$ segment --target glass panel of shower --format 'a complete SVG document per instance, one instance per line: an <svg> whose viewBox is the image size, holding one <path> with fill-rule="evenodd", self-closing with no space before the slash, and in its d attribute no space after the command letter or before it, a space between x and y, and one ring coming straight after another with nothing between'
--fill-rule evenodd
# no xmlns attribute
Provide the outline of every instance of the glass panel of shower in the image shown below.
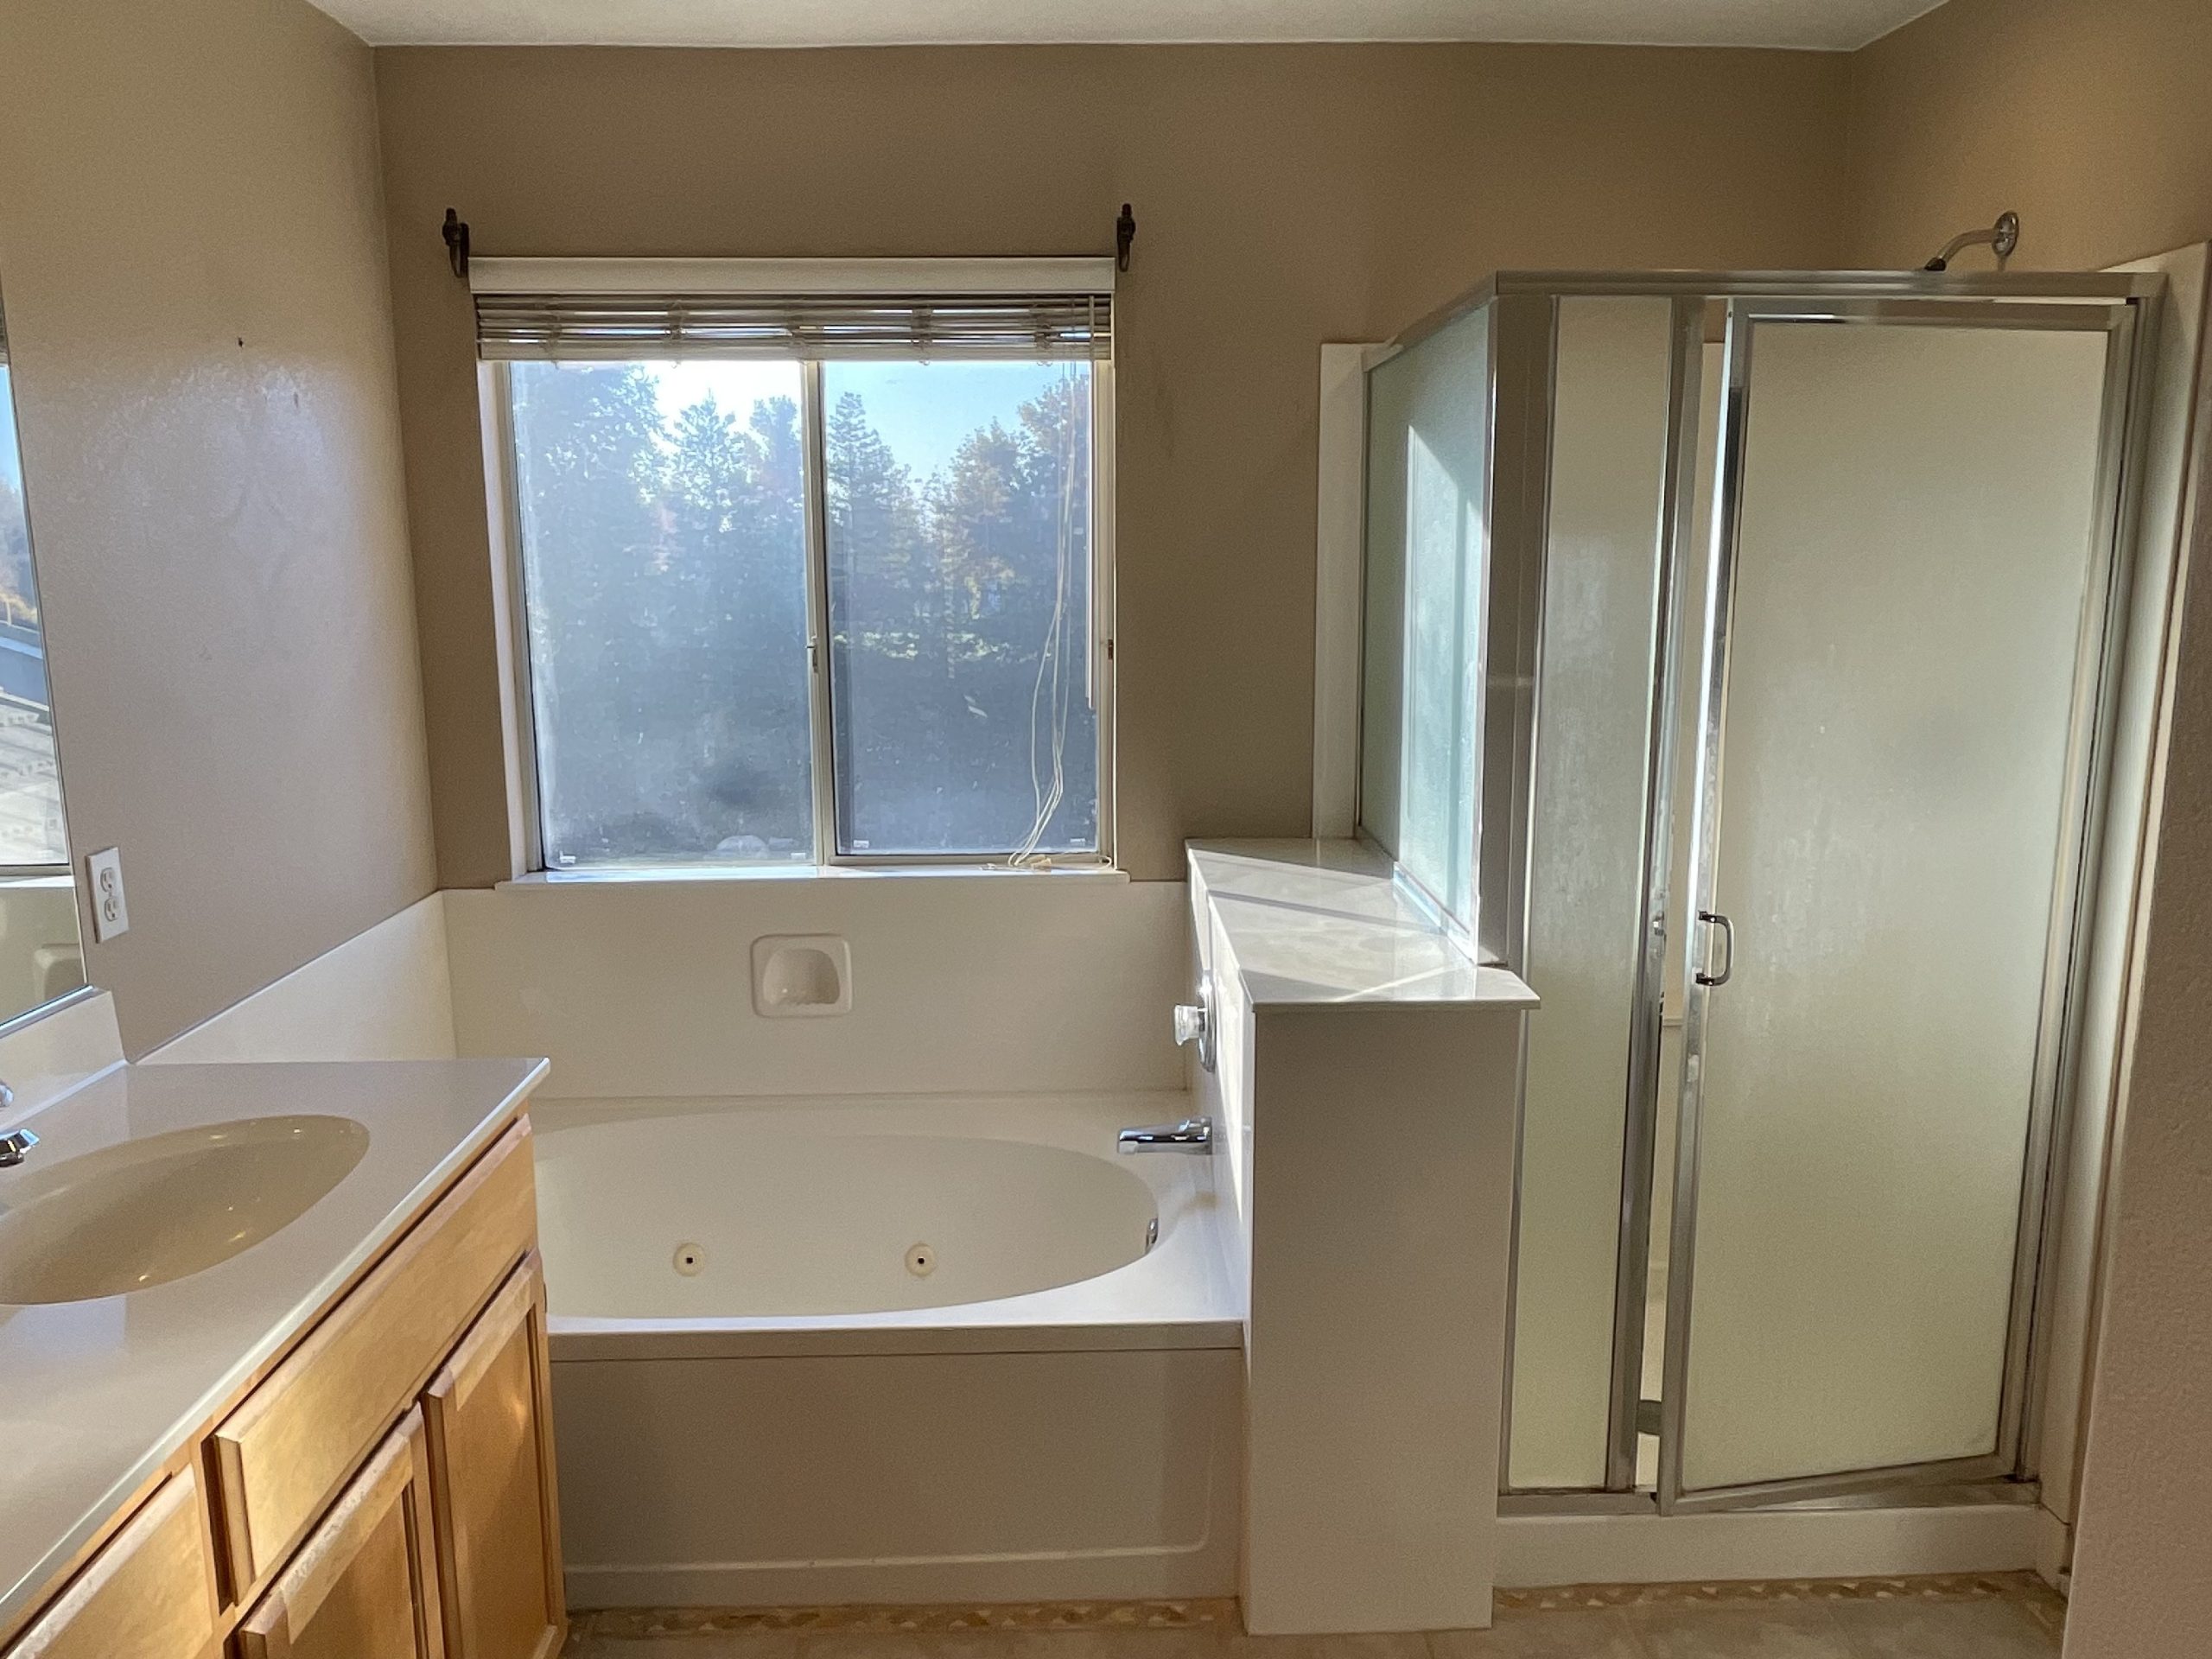
<svg viewBox="0 0 2212 1659"><path fill-rule="evenodd" d="M2145 278L1913 275L1500 276L1370 374L1366 824L1387 848L1382 804L1402 813L1418 637L1408 574L1430 542L1479 576L1479 674L1455 681L1451 708L1481 734L1468 823L1446 819L1451 844L1479 849L1471 882L1482 954L1520 970L1545 1001L1529 1021L1519 1156L1504 1484L1510 1491L1684 1509L1780 1500L1904 1479L2008 1475L2018 1471L2050 1123L2074 1036L2085 860L2096 831L2123 476ZM1456 450L1452 519L1416 510L1421 421L1484 448L1477 486ZM1426 395L1467 399L1462 416L1409 415L1410 359L1451 329L1464 330L1456 380L1426 377Z"/></svg>
<svg viewBox="0 0 2212 1659"><path fill-rule="evenodd" d="M1490 446L1491 317L1478 309L1370 371L1360 827L1458 928L1472 931L1476 752L1481 709L1479 641Z"/></svg>
<svg viewBox="0 0 2212 1659"><path fill-rule="evenodd" d="M1620 1211L1624 1166L1647 1173L1652 1151L1629 1098L1649 1087L1661 935L1638 920L1650 913L1651 850L1665 845L1667 791L1652 757L1659 736L1669 587L1663 523L1677 475L1667 447L1678 346L1675 308L1664 297L1567 296L1531 321L1548 333L1551 387L1548 509L1541 571L1523 574L1541 594L1524 927L1514 959L1543 988L1542 1016L1528 1025L1519 1192L1509 1468L1529 1487L1598 1488L1608 1484L1624 1435L1633 1454L1633 1417L1616 1423L1617 1307L1641 1308L1641 1299L1623 1295Z"/></svg>

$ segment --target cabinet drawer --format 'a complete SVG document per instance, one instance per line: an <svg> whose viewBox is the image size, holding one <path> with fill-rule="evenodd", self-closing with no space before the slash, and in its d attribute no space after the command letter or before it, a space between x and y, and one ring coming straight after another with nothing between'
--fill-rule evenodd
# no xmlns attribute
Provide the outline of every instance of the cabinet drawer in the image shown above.
<svg viewBox="0 0 2212 1659"><path fill-rule="evenodd" d="M429 1551L428 1473L423 1419L411 1411L384 1443L239 1627L238 1645L242 1659L440 1659L442 1652L435 1578Z"/></svg>
<svg viewBox="0 0 2212 1659"><path fill-rule="evenodd" d="M200 1484L188 1467L167 1481L94 1557L58 1600L6 1652L6 1659L201 1659L214 1653L218 1621L213 1563Z"/></svg>
<svg viewBox="0 0 2212 1659"><path fill-rule="evenodd" d="M373 1445L394 1424L470 1319L532 1245L536 1229L531 1147L527 1121L518 1122L210 1437L219 1484L219 1526L232 1592L242 1596L277 1566Z"/></svg>

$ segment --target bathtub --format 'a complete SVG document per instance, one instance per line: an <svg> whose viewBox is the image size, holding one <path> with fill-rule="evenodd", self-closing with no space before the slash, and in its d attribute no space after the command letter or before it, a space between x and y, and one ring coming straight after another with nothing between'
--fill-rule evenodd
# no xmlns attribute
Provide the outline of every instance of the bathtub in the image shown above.
<svg viewBox="0 0 2212 1659"><path fill-rule="evenodd" d="M1116 1158L1117 1128L1185 1116L1190 1099L1176 1095L539 1103L534 1108L569 1594L577 1607L1120 1599L1235 1593L1241 1479L1242 1317L1211 1159L1166 1154Z"/></svg>

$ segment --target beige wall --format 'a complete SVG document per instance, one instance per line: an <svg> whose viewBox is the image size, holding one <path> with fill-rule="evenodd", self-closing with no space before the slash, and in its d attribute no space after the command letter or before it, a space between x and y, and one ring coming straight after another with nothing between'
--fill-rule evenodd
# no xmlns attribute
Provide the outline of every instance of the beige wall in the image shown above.
<svg viewBox="0 0 2212 1659"><path fill-rule="evenodd" d="M1850 152L1853 263L1878 267L1917 264L1953 233L2016 209L2024 220L2018 264L2046 269L2101 268L2212 237L2212 6L2201 0L1953 0L1853 55L1850 61Z"/></svg>
<svg viewBox="0 0 2212 1659"><path fill-rule="evenodd" d="M121 846L133 927L124 938L87 950L90 978L115 993L128 1049L137 1054L419 898L434 878L404 523L370 53L302 0L17 0L0 8L0 258L73 836L78 850Z"/></svg>
<svg viewBox="0 0 2212 1659"><path fill-rule="evenodd" d="M436 226L449 204L472 223L480 251L507 255L993 255L1106 251L1119 203L1133 200L1141 231L1118 302L1121 852L1140 876L1173 878L1185 836L1305 834L1309 823L1318 343L1382 337L1499 265L1825 264L1839 256L1843 58L1759 52L1426 46L1384 47L993 48L800 52L410 48L378 51L377 64L442 880L481 886L508 873L492 609L467 294L447 270Z"/></svg>
<svg viewBox="0 0 2212 1659"><path fill-rule="evenodd" d="M2212 531L2202 500L2190 560L2201 568L2185 590L2147 923L2141 948L2137 1009L2111 1205L2102 1310L2074 1546L2073 1597L2066 1647L2069 1659L2188 1659L2202 1654L2212 1624L2212 1077L2208 1077L2204 1017L2212 986L2212 589L2200 566L2212 553ZM2208 460L2199 448L2199 489Z"/></svg>
<svg viewBox="0 0 2212 1659"><path fill-rule="evenodd" d="M2080 1497L2067 1654L2086 1659L2175 1659L2202 1652L2212 1613L2212 1109L2202 1027L2212 954L2212 594L2201 580L2188 588L2178 656L2121 1140L2112 1187L2105 1299ZM1853 57L1849 139L1856 259L1878 265L1922 258L1951 232L2012 207L2024 216L2023 265L2097 268L2212 237L2212 7L2198 0L1955 0Z"/></svg>

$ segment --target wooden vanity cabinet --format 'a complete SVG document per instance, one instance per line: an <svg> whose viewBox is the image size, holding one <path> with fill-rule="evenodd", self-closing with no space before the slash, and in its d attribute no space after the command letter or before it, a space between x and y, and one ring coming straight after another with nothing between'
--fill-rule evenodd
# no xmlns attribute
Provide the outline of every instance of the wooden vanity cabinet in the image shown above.
<svg viewBox="0 0 2212 1659"><path fill-rule="evenodd" d="M553 1659L567 1634L552 1446L546 1305L536 1235L533 1151L526 1117L511 1126L194 1446L187 1460L102 1545L52 1603L0 1649L0 1659L215 1659L227 1649L238 1659Z"/></svg>
<svg viewBox="0 0 2212 1659"><path fill-rule="evenodd" d="M67 1588L6 1651L9 1659L206 1659L218 1651L220 1629L204 1494L189 1467L167 1479L102 1548Z"/></svg>
<svg viewBox="0 0 2212 1659"><path fill-rule="evenodd" d="M441 1659L444 1650L437 1577L432 1553L429 1466L422 1414L411 1409L297 1550L272 1586L238 1628L240 1659Z"/></svg>
<svg viewBox="0 0 2212 1659"><path fill-rule="evenodd" d="M231 1585L249 1592L266 1582L367 1452L404 1411L536 1241L532 1147L526 1124L519 1124L494 1144L211 1434L221 1509L219 1528Z"/></svg>

